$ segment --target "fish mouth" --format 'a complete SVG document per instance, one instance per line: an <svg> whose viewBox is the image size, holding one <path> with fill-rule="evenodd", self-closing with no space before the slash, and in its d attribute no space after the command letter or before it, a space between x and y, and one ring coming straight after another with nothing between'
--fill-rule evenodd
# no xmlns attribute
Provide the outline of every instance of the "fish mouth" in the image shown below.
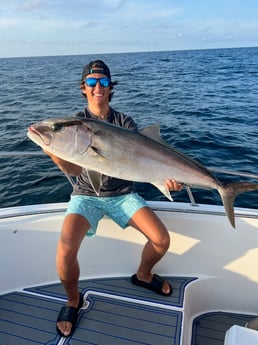
<svg viewBox="0 0 258 345"><path fill-rule="evenodd" d="M39 140L40 138L40 142L41 140L45 146L49 146L51 142L51 138L50 138L46 135L41 135L43 134L39 131L33 126L33 125L28 128L28 136L32 135L33 136L35 137L35 134Z"/></svg>

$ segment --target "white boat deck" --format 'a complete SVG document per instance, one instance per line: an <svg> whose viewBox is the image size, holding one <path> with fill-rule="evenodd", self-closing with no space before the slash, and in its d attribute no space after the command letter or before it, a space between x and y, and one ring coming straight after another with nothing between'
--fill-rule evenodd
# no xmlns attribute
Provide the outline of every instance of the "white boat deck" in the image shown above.
<svg viewBox="0 0 258 345"><path fill-rule="evenodd" d="M0 268L0 345L34 345L38 344L51 345L77 345L81 344L98 345L131 345L136 344L147 345L223 345L226 331L233 325L243 326L258 314L257 289L258 277L257 273L258 247L258 210L236 210L237 229L233 230L229 225L221 206L192 206L188 204L166 203L152 202L151 206L159 215L171 232L172 244L166 256L155 268L155 272L169 279L174 289L172 296L164 297L130 283L130 275L135 272L145 240L139 232L131 228L123 231L108 218L103 219L100 223L97 236L84 242L80 252L81 272L80 288L86 299L85 308L81 310L76 330L71 338L60 338L56 332L56 320L61 306L65 304L65 295L61 284L57 283L58 279L54 265L56 248L66 204L29 206L0 210L0 250L2 257Z"/></svg>

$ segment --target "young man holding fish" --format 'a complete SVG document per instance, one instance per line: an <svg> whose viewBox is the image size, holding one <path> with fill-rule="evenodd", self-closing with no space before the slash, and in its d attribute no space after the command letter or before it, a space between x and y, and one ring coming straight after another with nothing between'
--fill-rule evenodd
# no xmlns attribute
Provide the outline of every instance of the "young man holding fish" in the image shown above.
<svg viewBox="0 0 258 345"><path fill-rule="evenodd" d="M166 254L170 244L170 236L165 226L151 209L147 205L144 199L134 192L133 182L110 177L91 170L86 169L61 159L49 152L45 151L60 168L64 172L77 177L76 185L74 187L63 224L57 250L57 270L67 295L67 305L61 309L57 321L57 330L59 334L66 337L71 335L75 328L79 310L82 304L82 298L79 293L78 285L79 277L79 267L77 256L81 243L85 235L94 236L99 221L105 214L109 216L123 228L132 226L140 231L148 239L143 249L140 263L136 274L131 277L132 283L149 289L165 296L171 295L172 288L168 281L157 275L152 273L153 266ZM80 87L83 95L87 98L88 107L76 115L80 117L92 118L126 128L133 131L137 130L137 126L132 118L112 109L109 104L112 97L112 90L115 84L111 79L110 69L102 60L91 61L84 69ZM164 186L165 190L181 190L182 185L173 180L168 180Z"/></svg>

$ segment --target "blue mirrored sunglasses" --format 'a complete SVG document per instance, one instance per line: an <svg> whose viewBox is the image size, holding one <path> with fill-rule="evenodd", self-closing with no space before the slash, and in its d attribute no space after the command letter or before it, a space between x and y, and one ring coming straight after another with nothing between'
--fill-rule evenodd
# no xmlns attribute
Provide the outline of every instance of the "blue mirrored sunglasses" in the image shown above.
<svg viewBox="0 0 258 345"><path fill-rule="evenodd" d="M109 87L111 82L112 81L108 78L104 77L105 78L86 78L85 80L85 84L89 87L94 87L98 84L96 83L99 82L102 88L103 87Z"/></svg>

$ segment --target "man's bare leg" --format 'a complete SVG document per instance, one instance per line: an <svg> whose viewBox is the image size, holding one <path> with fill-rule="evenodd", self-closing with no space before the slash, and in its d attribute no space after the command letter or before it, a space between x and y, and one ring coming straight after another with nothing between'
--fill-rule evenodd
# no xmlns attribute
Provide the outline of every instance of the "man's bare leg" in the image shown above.
<svg viewBox="0 0 258 345"><path fill-rule="evenodd" d="M138 279L147 283L151 281L153 277L152 270L156 263L158 263L167 251L169 247L170 243L170 237L168 232L165 226L152 210L148 207L144 207L137 211L133 216L129 222L129 224L137 229L146 236L147 240L148 240L144 247L142 252L141 261L137 271L137 275ZM162 292L167 295L170 291L169 283L165 281L163 285Z"/></svg>
<svg viewBox="0 0 258 345"><path fill-rule="evenodd" d="M79 300L80 296L79 293L78 284L80 272L77 256L81 243L90 226L87 220L83 217L79 215L74 214L70 214L65 217L60 237L57 248L57 256L56 260L57 264L57 271L64 288L67 295L67 306L71 306L77 308L79 304ZM63 321L58 321L57 326L63 335L68 336L70 335L72 326L71 322Z"/></svg>

